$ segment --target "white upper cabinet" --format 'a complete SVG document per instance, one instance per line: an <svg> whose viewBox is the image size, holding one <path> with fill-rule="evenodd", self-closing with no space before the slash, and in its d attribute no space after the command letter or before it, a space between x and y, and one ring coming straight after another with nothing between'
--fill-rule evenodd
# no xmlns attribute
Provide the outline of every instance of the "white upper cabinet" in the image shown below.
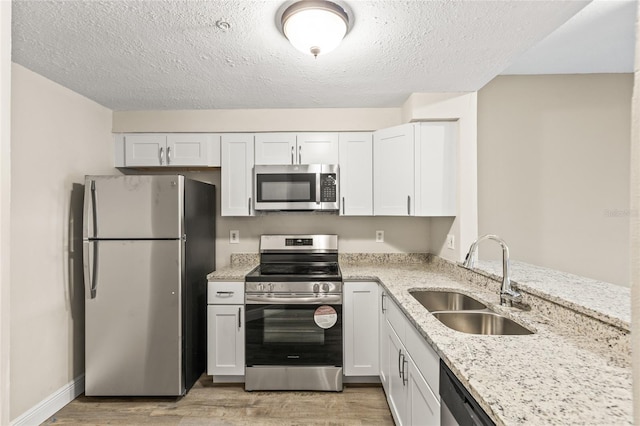
<svg viewBox="0 0 640 426"><path fill-rule="evenodd" d="M212 167L221 165L220 138L220 134L168 134L167 137L166 164L169 166L207 166Z"/></svg>
<svg viewBox="0 0 640 426"><path fill-rule="evenodd" d="M374 184L374 215L393 216L455 216L457 195L456 185L457 165L457 122L429 122L427 123L412 123L381 130L374 132L373 150L374 154L373 178Z"/></svg>
<svg viewBox="0 0 640 426"><path fill-rule="evenodd" d="M347 216L373 216L373 134L369 132L339 133L339 156L340 178L340 193L342 197L340 214Z"/></svg>
<svg viewBox="0 0 640 426"><path fill-rule="evenodd" d="M325 133L310 132L306 133L260 133L255 135L255 164L263 165L312 164L338 164L339 150L337 133Z"/></svg>
<svg viewBox="0 0 640 426"><path fill-rule="evenodd" d="M259 133L255 135L255 164L262 165L270 165L297 164L296 147L296 133Z"/></svg>
<svg viewBox="0 0 640 426"><path fill-rule="evenodd" d="M339 152L338 133L323 133L310 132L306 133L297 133L298 164L339 164Z"/></svg>
<svg viewBox="0 0 640 426"><path fill-rule="evenodd" d="M123 134L115 136L115 167L217 167L221 166L220 157L220 134L192 133L173 133L169 134L155 133L153 134Z"/></svg>
<svg viewBox="0 0 640 426"><path fill-rule="evenodd" d="M395 216L410 216L415 214L415 172L414 155L415 124L406 124L374 132L373 149L374 215Z"/></svg>
<svg viewBox="0 0 640 426"><path fill-rule="evenodd" d="M416 187L416 216L455 216L457 209L457 166L457 149L458 127L457 122L429 122L417 124L419 136L416 142L416 162L417 166Z"/></svg>
<svg viewBox="0 0 640 426"><path fill-rule="evenodd" d="M223 134L221 142L222 147L221 186L221 216L254 216L252 201L252 182L254 159L254 134L234 133L232 134Z"/></svg>

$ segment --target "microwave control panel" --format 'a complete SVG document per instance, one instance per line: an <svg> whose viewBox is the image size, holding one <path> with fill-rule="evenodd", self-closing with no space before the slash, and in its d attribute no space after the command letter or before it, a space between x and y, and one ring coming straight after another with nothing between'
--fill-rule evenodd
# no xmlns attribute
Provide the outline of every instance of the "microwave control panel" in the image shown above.
<svg viewBox="0 0 640 426"><path fill-rule="evenodd" d="M337 190L336 173L321 173L320 188L320 198L321 202L337 202Z"/></svg>

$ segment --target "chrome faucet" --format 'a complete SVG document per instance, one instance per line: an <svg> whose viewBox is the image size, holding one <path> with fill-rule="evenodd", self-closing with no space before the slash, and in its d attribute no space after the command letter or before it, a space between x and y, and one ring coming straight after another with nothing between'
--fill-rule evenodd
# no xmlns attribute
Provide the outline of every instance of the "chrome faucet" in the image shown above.
<svg viewBox="0 0 640 426"><path fill-rule="evenodd" d="M500 305L510 307L515 303L520 305L522 297L520 293L511 287L510 274L509 253L509 249L505 241L497 235L488 234L480 237L472 243L464 261L462 266L468 269L473 269L476 260L478 244L483 241L488 239L498 242L502 248L503 254L503 279L500 291Z"/></svg>

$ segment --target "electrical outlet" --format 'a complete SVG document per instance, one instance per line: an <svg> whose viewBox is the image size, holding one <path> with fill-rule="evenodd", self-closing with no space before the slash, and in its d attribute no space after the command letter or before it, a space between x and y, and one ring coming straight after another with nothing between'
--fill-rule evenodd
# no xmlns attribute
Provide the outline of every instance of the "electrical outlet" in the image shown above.
<svg viewBox="0 0 640 426"><path fill-rule="evenodd" d="M448 234L446 238L446 245L448 249L454 250L455 248L455 236L452 234Z"/></svg>
<svg viewBox="0 0 640 426"><path fill-rule="evenodd" d="M375 237L375 241L380 243L384 242L384 231L382 230L377 230L376 233Z"/></svg>
<svg viewBox="0 0 640 426"><path fill-rule="evenodd" d="M239 230L230 230L230 241L228 241L232 244L238 244L239 242Z"/></svg>

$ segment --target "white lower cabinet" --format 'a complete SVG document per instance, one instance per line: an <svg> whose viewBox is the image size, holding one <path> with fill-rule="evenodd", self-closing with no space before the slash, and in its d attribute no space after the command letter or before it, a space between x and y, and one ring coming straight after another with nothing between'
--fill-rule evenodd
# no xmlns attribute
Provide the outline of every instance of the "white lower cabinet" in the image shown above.
<svg viewBox="0 0 640 426"><path fill-rule="evenodd" d="M398 307L381 287L380 334L380 375L390 408L396 425L419 426L440 425L439 374L439 357L426 343Z"/></svg>
<svg viewBox="0 0 640 426"><path fill-rule="evenodd" d="M207 374L214 376L243 376L245 367L244 284L243 282L208 282L207 330Z"/></svg>
<svg viewBox="0 0 640 426"><path fill-rule="evenodd" d="M344 357L344 376L379 376L378 346L379 341L378 326L378 284L374 282L345 282L343 291Z"/></svg>

